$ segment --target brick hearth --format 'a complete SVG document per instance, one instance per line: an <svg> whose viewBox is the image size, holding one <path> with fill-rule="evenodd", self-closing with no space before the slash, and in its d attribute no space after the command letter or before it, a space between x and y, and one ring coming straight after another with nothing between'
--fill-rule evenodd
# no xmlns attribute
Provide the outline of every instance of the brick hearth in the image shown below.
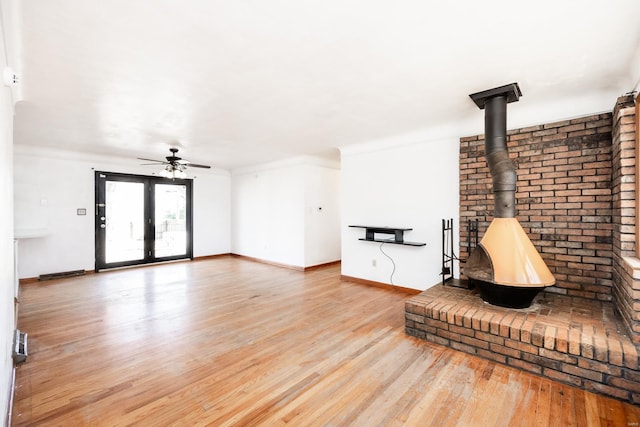
<svg viewBox="0 0 640 427"><path fill-rule="evenodd" d="M489 305L483 302L476 291L454 287L437 285L413 297L406 302L405 310L407 334L461 351L489 359L575 386L635 403L640 403L640 376L638 351L627 334L624 326L616 316L612 302L571 297L544 292L537 296L529 309L510 309Z"/></svg>

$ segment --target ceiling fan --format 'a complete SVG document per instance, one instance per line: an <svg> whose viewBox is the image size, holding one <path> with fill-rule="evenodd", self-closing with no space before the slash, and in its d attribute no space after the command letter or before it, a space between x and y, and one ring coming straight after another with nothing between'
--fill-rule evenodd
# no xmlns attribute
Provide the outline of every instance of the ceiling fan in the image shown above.
<svg viewBox="0 0 640 427"><path fill-rule="evenodd" d="M186 171L186 167L204 168L208 169L212 167L208 165L196 164L177 156L178 148L170 148L171 155L164 158L167 160L159 160L143 158L138 158L138 160L149 161L154 163L143 164L146 165L166 165L166 167L161 171L159 175L166 178L187 178Z"/></svg>

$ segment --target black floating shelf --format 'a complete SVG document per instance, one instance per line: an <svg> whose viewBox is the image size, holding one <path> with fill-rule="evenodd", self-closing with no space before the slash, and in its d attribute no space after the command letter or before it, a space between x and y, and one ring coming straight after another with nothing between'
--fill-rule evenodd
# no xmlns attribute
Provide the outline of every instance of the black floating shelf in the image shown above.
<svg viewBox="0 0 640 427"><path fill-rule="evenodd" d="M413 242L407 241L397 242L393 239L372 239L360 238L357 240L364 241L386 243L403 245L412 246L425 246L426 244L427 243L419 242Z"/></svg>
<svg viewBox="0 0 640 427"><path fill-rule="evenodd" d="M413 230L410 228L404 228L384 227L374 226L352 225L348 226L352 228L365 228L365 238L360 238L361 241L369 241L383 243L387 243L411 246L425 246L427 243L404 241L404 232ZM395 236L392 238L383 239L374 237L376 233L381 234L389 234Z"/></svg>

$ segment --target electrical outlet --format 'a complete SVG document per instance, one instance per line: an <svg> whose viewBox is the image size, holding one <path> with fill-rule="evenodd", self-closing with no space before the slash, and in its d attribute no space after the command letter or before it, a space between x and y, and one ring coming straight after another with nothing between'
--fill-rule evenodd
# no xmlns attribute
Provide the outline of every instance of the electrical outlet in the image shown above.
<svg viewBox="0 0 640 427"><path fill-rule="evenodd" d="M375 267L377 266L377 262L376 259L372 259L372 266Z"/></svg>

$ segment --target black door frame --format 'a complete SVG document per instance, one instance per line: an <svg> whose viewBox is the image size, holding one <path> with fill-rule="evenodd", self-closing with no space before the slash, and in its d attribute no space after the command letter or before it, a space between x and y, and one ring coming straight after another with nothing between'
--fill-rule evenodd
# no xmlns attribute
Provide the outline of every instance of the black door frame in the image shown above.
<svg viewBox="0 0 640 427"><path fill-rule="evenodd" d="M95 191L95 271L113 268L183 259L193 259L193 224L192 179L171 179L160 177L99 171L95 171L94 175ZM144 258L140 260L125 261L110 263L106 263L105 259L106 251L105 240L106 228L101 227L104 223L106 208L105 201L106 180L114 181L143 183L145 196L144 205L144 220L145 224L144 235ZM186 189L187 208L186 217L187 237L185 254L165 257L155 257L155 193L154 188L155 184L176 185L184 185Z"/></svg>

